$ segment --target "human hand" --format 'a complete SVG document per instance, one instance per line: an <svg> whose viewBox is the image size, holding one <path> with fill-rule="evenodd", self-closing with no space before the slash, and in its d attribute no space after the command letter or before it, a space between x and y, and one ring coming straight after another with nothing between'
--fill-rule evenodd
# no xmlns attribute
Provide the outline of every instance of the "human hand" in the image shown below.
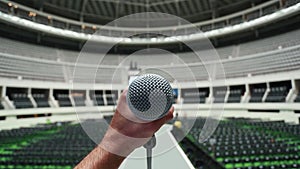
<svg viewBox="0 0 300 169"><path fill-rule="evenodd" d="M135 117L135 116L131 111L128 106L126 99L127 90L124 90L119 100L116 111L114 115L108 130L102 141L99 146L100 146L107 151L122 156L126 156L130 154L133 150L143 145L153 136L155 132L159 130L162 125L173 118L174 107L171 107L167 115L160 119L153 121L149 122L141 120Z"/></svg>

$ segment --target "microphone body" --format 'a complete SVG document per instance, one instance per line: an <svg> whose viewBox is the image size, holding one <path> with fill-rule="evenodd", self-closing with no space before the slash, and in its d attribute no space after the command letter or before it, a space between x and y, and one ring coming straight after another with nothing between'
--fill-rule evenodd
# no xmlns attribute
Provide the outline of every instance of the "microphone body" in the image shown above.
<svg viewBox="0 0 300 169"><path fill-rule="evenodd" d="M168 112L172 105L174 97L173 96L173 90L171 86L168 81L164 78L158 75L154 74L146 74L136 78L129 86L127 94L127 102L130 109L135 115L138 118L147 121L153 121L161 118L165 116Z"/></svg>

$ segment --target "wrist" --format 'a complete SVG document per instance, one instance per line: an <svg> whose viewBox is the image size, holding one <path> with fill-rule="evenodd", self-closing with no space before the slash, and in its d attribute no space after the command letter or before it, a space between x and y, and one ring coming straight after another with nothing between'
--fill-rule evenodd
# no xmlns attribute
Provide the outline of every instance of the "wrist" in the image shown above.
<svg viewBox="0 0 300 169"><path fill-rule="evenodd" d="M106 151L120 156L126 157L131 153L137 148L141 146L151 138L135 138L124 135L113 128L111 127L109 127L99 146Z"/></svg>

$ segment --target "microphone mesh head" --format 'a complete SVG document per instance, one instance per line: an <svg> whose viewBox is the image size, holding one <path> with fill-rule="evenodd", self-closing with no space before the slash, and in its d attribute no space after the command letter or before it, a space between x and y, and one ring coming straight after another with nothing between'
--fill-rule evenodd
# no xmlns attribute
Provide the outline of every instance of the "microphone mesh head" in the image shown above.
<svg viewBox="0 0 300 169"><path fill-rule="evenodd" d="M160 76L155 74L147 74L137 77L130 85L127 94L127 99L128 105L132 112L139 118L143 120L152 121L161 118L166 115L168 111L171 107L173 102L173 91L171 86L167 80Z"/></svg>

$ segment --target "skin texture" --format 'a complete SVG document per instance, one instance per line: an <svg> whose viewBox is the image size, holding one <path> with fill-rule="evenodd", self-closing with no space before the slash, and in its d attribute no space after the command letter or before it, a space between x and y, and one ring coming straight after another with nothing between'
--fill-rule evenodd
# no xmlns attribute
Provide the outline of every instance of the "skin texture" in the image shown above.
<svg viewBox="0 0 300 169"><path fill-rule="evenodd" d="M160 119L150 122L142 121L136 118L129 109L126 100L127 89L122 94L118 103L116 111L112 119L110 126L107 131L100 144L78 164L74 169L117 169L128 155L137 148L143 145L153 136L155 132L159 130L162 125L173 118L174 107L171 107L167 115Z"/></svg>

